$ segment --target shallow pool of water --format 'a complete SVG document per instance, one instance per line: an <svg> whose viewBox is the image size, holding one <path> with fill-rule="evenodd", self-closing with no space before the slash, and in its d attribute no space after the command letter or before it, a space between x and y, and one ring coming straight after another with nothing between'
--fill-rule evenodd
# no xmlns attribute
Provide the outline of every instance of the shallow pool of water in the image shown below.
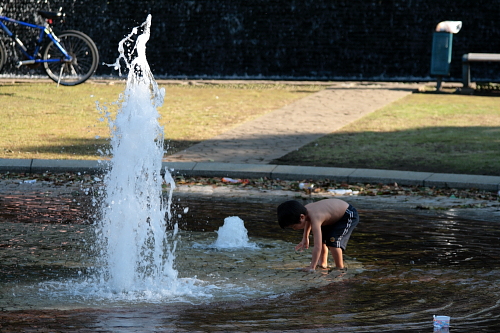
<svg viewBox="0 0 500 333"><path fill-rule="evenodd" d="M92 239L85 236L89 211L86 200L72 194L53 196L48 192L24 192L2 196L0 217L2 262L0 282L2 286L0 321L2 330L19 332L36 327L56 331L93 331L116 332L153 331L245 331L364 332L432 332L432 315L451 315L451 332L494 332L500 329L500 265L500 230L496 221L484 221L406 211L365 209L358 203L361 219L345 253L351 263L359 263L364 268L348 278L337 278L320 273L305 275L295 270L310 259L310 253L295 254L287 249L300 241L300 233L283 231L277 225L275 215L276 200L266 199L256 202L223 198L213 199L183 196L176 201L180 227L184 234L184 242L200 244L197 250L204 253L204 260L192 249L189 258L179 254L177 259L180 275L192 277L194 271L201 280L213 276L212 282L230 283L232 278L242 278L246 291L220 299L171 303L156 302L124 303L101 307L87 305L66 310L40 309L9 310L17 298L5 294L6 286L29 285L43 281L50 283L62 278L75 278L86 273L84 267L89 263L87 244ZM245 251L237 253L215 251L209 247L225 217L236 215L244 220L250 239L261 247L260 252ZM265 283L247 273L261 268L263 272L276 272L276 266L287 270L286 277L270 274ZM289 287L259 295L247 291L270 282ZM266 258L255 259L256 254L268 256L274 260L263 268ZM225 278L219 274L234 271L238 272ZM215 260L215 255L234 260L235 261ZM212 262L228 262L216 268ZM29 214L23 209L28 206L33 208ZM181 213L189 206L188 214ZM44 292L33 289L33 294Z"/></svg>

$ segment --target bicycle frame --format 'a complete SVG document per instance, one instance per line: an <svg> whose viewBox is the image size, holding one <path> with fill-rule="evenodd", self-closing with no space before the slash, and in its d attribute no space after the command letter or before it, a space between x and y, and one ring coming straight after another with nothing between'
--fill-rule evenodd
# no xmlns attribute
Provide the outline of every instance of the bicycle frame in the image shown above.
<svg viewBox="0 0 500 333"><path fill-rule="evenodd" d="M62 46L50 27L51 26L41 26L21 21L15 20L5 16L0 16L0 27L15 43L28 60L20 61L17 63L17 67L24 65L30 65L38 63L55 62L68 62L72 61L72 58ZM10 22L12 23L22 25L30 28L37 29L40 31L33 55L29 54L27 49L19 38L13 34L3 22L4 21ZM38 58L37 55L41 48L43 40L46 36L50 38L65 57L62 59L48 59L46 60Z"/></svg>

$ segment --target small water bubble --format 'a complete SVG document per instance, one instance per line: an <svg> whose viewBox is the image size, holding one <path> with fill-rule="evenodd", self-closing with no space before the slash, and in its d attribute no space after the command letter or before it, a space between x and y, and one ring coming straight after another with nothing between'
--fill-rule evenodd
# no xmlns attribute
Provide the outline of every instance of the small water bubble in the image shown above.
<svg viewBox="0 0 500 333"><path fill-rule="evenodd" d="M184 210L184 214L185 214L189 211L189 207L186 207Z"/></svg>

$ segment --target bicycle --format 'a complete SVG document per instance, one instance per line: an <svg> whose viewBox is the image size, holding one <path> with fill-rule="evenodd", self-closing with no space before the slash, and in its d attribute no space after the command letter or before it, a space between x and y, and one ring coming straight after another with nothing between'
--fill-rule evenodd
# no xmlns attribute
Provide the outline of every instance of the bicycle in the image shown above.
<svg viewBox="0 0 500 333"><path fill-rule="evenodd" d="M59 84L67 86L72 86L80 84L84 82L92 76L98 67L99 56L97 47L90 37L80 31L72 30L64 31L57 35L53 32L52 27L53 23L64 18L65 14L59 10L58 12L40 11L36 12L44 19L44 25L39 25L13 19L6 16L2 16L2 8L0 8L0 29L4 31L21 52L24 59L16 62L16 67L44 64L43 65L44 70L51 79ZM23 43L3 22L8 22L39 30L38 37L34 42L35 47L32 53L27 48ZM7 51L4 44L0 38L0 72L7 61Z"/></svg>

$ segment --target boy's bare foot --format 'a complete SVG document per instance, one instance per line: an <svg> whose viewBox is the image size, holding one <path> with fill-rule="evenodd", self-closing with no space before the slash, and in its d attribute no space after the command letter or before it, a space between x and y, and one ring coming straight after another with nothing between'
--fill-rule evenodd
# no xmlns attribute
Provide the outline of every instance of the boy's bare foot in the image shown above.
<svg viewBox="0 0 500 333"><path fill-rule="evenodd" d="M304 267L302 268L298 268L299 271L302 271L311 273L315 272L315 269L311 269L308 267Z"/></svg>
<svg viewBox="0 0 500 333"><path fill-rule="evenodd" d="M336 277L340 277L346 274L347 272L347 268L345 266L342 268L337 268L339 267L332 268L332 269L328 271L330 275L334 275Z"/></svg>

